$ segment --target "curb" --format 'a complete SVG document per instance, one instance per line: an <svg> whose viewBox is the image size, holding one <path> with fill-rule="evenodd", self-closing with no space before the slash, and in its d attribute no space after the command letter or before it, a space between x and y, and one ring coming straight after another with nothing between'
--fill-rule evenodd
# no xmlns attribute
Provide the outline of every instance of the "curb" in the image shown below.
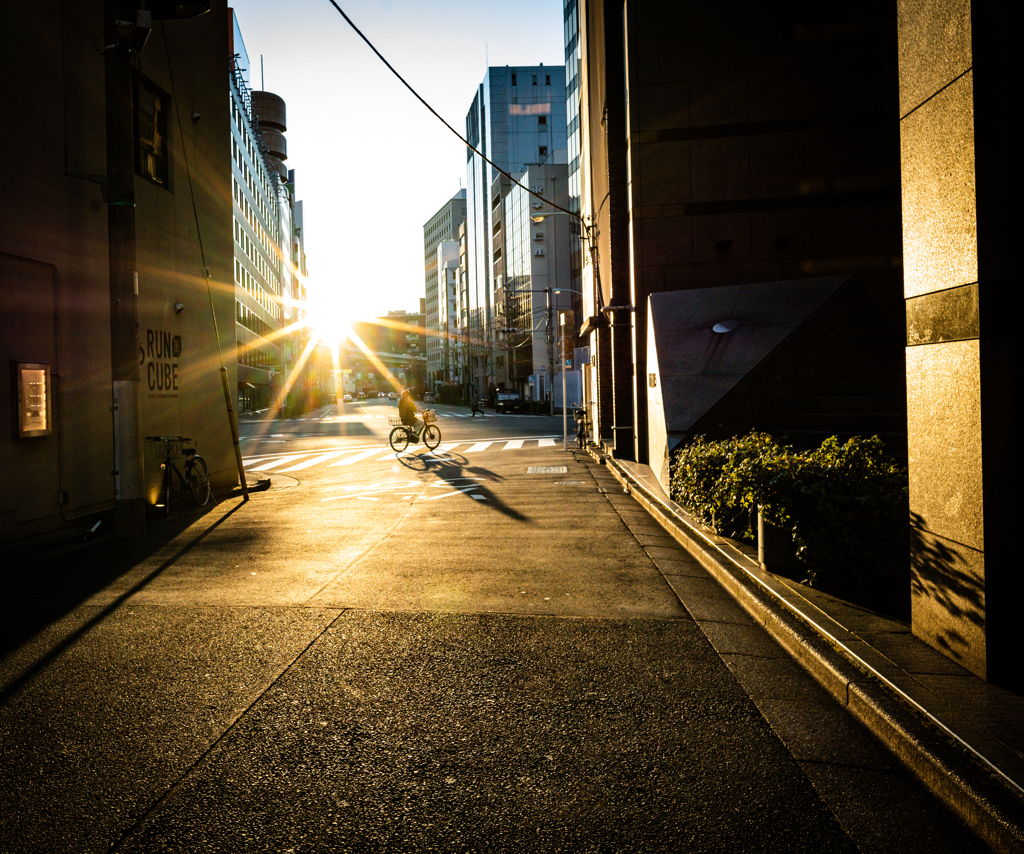
<svg viewBox="0 0 1024 854"><path fill-rule="evenodd" d="M680 508L650 491L611 457L592 447L591 456L605 465L651 516L688 551L784 649L820 683L831 695L873 733L933 793L995 851L1024 852L1024 828L1019 821L1024 814L1024 794L981 756L898 688L882 666L873 666L870 655L881 656L839 625L828 626L829 619L797 593L781 584L726 540L704 531Z"/></svg>

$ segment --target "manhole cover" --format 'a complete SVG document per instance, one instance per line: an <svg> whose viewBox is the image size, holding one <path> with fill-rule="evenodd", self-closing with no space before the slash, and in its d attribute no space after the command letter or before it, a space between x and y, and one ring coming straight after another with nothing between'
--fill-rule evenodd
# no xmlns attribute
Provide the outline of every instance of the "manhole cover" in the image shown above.
<svg viewBox="0 0 1024 854"><path fill-rule="evenodd" d="M540 466L538 467L529 467L527 471L528 474L562 474L567 473L567 466Z"/></svg>

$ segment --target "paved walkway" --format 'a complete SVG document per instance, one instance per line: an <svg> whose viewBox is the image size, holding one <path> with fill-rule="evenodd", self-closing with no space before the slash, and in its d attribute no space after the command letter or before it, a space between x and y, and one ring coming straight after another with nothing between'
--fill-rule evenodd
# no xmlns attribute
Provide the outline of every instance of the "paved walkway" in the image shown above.
<svg viewBox="0 0 1024 854"><path fill-rule="evenodd" d="M914 637L908 624L882 616L761 570L755 549L712 534L669 499L649 467L596 453L661 525L709 571L755 619L843 705L874 732L936 794L998 851L1024 851L1024 697L988 684Z"/></svg>
<svg viewBox="0 0 1024 854"><path fill-rule="evenodd" d="M77 546L12 574L3 605L7 654L0 669L0 850L377 850L644 851L973 852L981 848L845 710L864 720L1000 851L1021 850L1012 818L1021 800L934 727L792 614L798 592L751 567L729 567L730 542L708 539L642 484L650 476L584 454L537 448L536 471L508 463L487 485L494 502L424 502L368 556L358 531L402 520L407 506L368 505L333 519L299 490L270 490L243 507L227 500L201 517L171 517L140 541ZM409 569L409 554L432 555L431 564Z"/></svg>

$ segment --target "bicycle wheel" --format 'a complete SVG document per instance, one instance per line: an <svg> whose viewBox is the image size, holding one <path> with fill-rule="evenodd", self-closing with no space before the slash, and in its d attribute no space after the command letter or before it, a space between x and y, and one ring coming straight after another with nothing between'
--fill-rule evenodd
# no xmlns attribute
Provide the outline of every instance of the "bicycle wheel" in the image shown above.
<svg viewBox="0 0 1024 854"><path fill-rule="evenodd" d="M204 460L198 456L194 456L188 475L188 484L193 497L198 505L203 506L208 502L211 496L211 489L209 484L208 469Z"/></svg>
<svg viewBox="0 0 1024 854"><path fill-rule="evenodd" d="M440 429L433 424L429 424L425 426L422 436L425 445L431 450L435 449L440 444L441 438Z"/></svg>
<svg viewBox="0 0 1024 854"><path fill-rule="evenodd" d="M392 449L398 453L403 452L407 447L409 443L409 435L405 427L396 427L390 432L389 442Z"/></svg>

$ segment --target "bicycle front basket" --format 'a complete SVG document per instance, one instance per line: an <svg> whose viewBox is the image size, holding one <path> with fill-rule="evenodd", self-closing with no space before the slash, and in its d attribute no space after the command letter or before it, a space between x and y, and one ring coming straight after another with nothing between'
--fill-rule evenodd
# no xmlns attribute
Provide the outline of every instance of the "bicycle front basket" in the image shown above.
<svg viewBox="0 0 1024 854"><path fill-rule="evenodd" d="M435 411L431 409L432 410L425 410L423 413L423 419L424 423L435 423L437 419Z"/></svg>
<svg viewBox="0 0 1024 854"><path fill-rule="evenodd" d="M168 458L175 459L180 457L182 444L181 440L177 438L167 438L154 442L156 457L161 460Z"/></svg>

